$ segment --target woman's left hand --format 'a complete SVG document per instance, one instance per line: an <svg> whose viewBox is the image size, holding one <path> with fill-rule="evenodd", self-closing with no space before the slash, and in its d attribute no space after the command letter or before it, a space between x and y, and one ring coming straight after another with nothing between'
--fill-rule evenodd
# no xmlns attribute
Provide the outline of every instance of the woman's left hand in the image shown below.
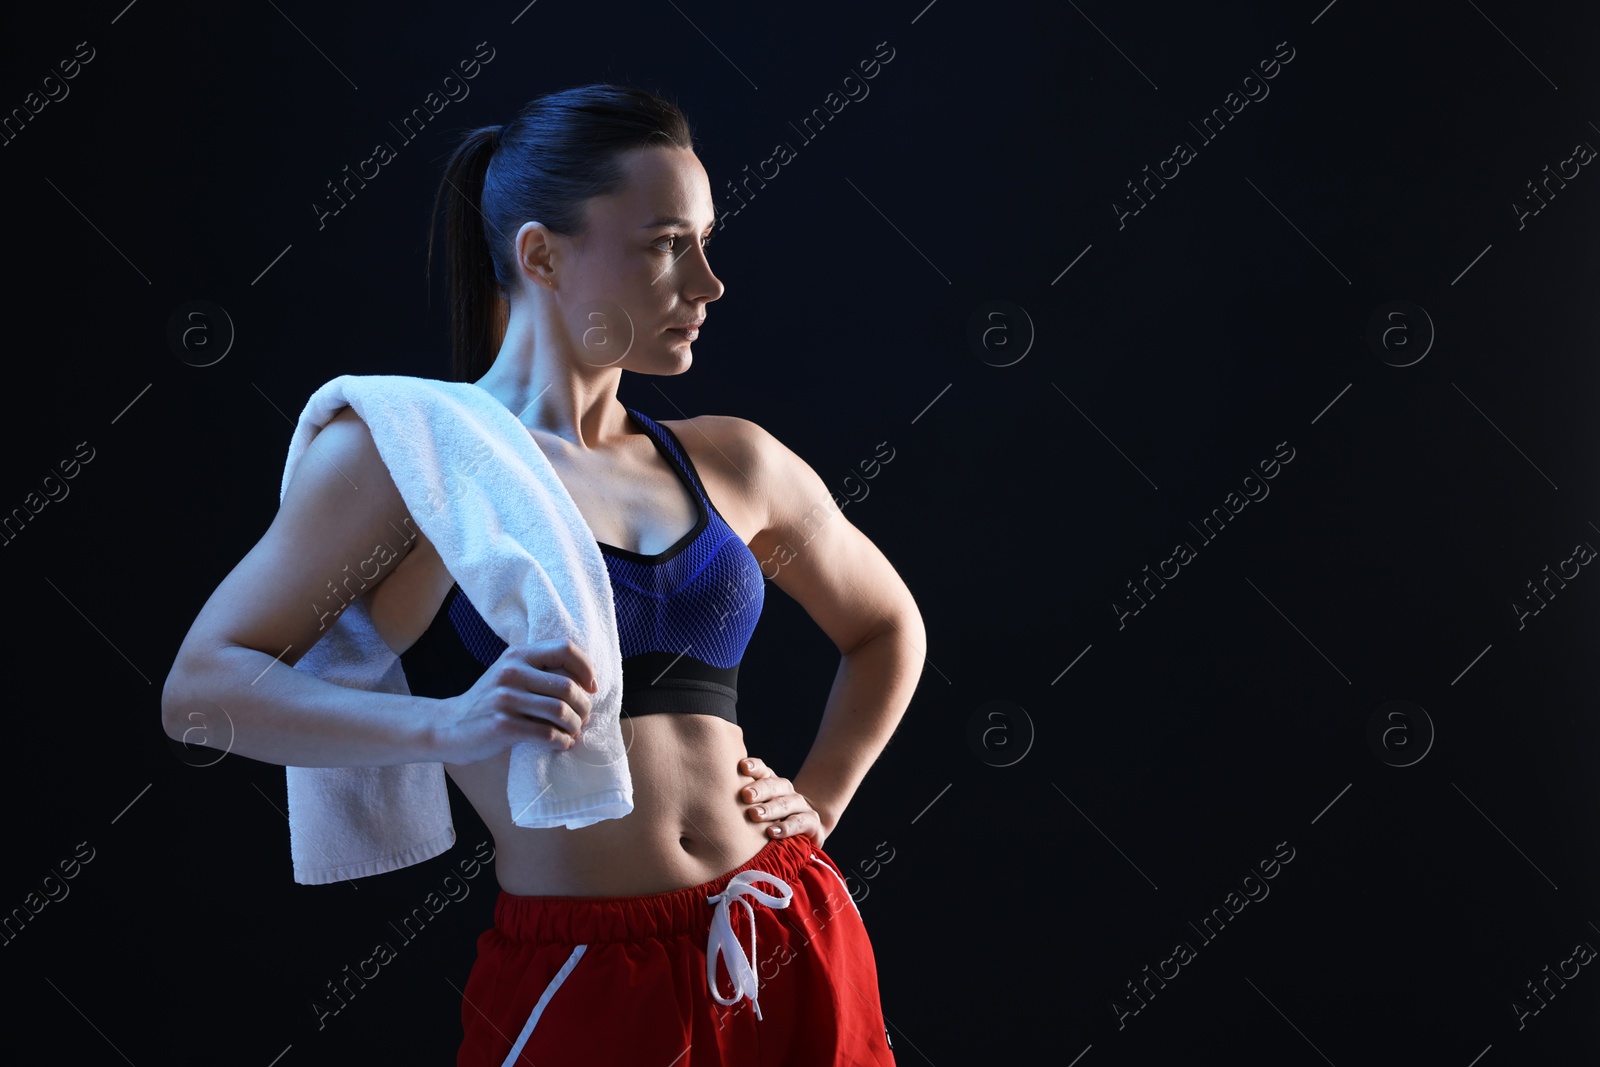
<svg viewBox="0 0 1600 1067"><path fill-rule="evenodd" d="M766 822L765 833L770 838L810 835L820 849L829 833L820 814L806 797L794 791L792 782L779 776L760 759L747 758L740 761L739 772L756 780L739 790L739 799L748 805L747 814L755 822Z"/></svg>

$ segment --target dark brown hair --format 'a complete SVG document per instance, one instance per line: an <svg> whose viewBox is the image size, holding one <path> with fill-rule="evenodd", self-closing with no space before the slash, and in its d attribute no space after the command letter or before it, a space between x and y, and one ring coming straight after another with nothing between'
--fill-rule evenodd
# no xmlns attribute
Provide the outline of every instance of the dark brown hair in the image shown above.
<svg viewBox="0 0 1600 1067"><path fill-rule="evenodd" d="M472 381L482 377L494 361L497 302L508 297L520 273L511 239L524 222L537 221L563 236L581 236L586 226L585 203L591 197L617 192L626 177L619 156L630 149L653 146L693 148L693 135L687 119L674 104L646 90L610 84L593 84L551 92L531 100L505 127L485 126L469 131L448 160L434 203L428 243L428 273L431 278L434 234L441 203L444 208L453 380Z"/></svg>

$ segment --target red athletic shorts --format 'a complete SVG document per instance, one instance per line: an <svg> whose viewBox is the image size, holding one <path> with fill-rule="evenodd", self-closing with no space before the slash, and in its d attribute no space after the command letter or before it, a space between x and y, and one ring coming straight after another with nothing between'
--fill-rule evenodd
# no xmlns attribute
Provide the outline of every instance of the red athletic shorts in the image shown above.
<svg viewBox="0 0 1600 1067"><path fill-rule="evenodd" d="M465 989L458 1067L557 1067L619 1064L676 1067L735 1064L769 1067L893 1067L881 1009L874 955L859 912L831 858L804 835L770 840L750 862L703 885L638 897L517 896L500 891L491 928L478 939L478 955Z"/></svg>

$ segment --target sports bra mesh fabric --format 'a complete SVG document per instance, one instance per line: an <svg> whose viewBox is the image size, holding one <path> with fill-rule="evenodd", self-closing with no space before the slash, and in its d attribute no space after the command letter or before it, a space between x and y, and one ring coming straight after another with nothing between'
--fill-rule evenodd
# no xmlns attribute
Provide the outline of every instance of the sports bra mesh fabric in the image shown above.
<svg viewBox="0 0 1600 1067"><path fill-rule="evenodd" d="M757 560L712 504L689 456L671 430L628 408L696 500L698 519L693 527L663 552L646 555L597 542L611 579L624 670L622 715L672 712L711 714L736 723L737 671L764 604L764 582ZM457 585L451 589L427 631L400 657L412 693L426 696L454 696L469 689L506 648Z"/></svg>

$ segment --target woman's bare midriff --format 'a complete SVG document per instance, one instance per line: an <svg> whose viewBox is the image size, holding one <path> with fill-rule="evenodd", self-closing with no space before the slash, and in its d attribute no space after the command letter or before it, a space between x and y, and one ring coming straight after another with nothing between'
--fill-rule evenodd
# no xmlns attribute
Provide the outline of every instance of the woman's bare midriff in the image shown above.
<svg viewBox="0 0 1600 1067"><path fill-rule="evenodd" d="M760 824L747 819L738 791L754 779L738 773L739 761L747 755L740 727L709 715L658 713L621 720L634 793L633 812L578 829L529 829L513 825L507 799L508 754L470 765L446 765L446 769L493 834L496 847L495 866L501 888L515 895L595 896L640 895L667 891L706 882L751 860L769 840Z"/></svg>
<svg viewBox="0 0 1600 1067"><path fill-rule="evenodd" d="M770 840L765 823L751 820L739 791L755 780L740 771L740 761L748 756L741 728L718 717L701 714L656 713L620 720L633 788L633 811L580 829L529 829L512 824L507 793L509 751L471 765L444 764L448 773L494 836L498 882L507 893L531 896L630 896L669 891L709 881L751 860ZM427 629L454 581L434 548L421 536L411 550L367 597L369 613L378 632L397 653L407 648ZM709 448L684 440L710 492L734 508L721 511L737 529L751 524L731 485L721 485ZM606 472L609 478L653 480L664 489L671 473L648 466L662 463L651 444L636 441L632 468L619 464ZM555 465L585 516L600 514L604 504L591 498L588 480ZM678 517L667 529L688 529L690 502L678 496ZM658 534L661 544L676 539Z"/></svg>

